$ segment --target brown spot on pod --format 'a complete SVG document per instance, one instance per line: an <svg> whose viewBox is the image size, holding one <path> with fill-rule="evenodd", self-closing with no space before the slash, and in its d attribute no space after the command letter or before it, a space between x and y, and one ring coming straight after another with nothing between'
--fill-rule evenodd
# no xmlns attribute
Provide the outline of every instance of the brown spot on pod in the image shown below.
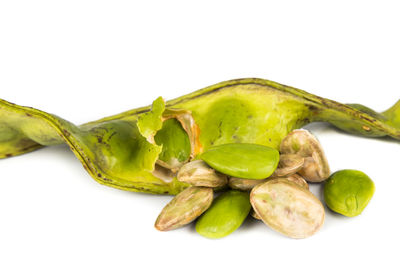
<svg viewBox="0 0 400 267"><path fill-rule="evenodd" d="M63 129L63 132L66 137L69 137L70 136L70 132L65 129Z"/></svg>

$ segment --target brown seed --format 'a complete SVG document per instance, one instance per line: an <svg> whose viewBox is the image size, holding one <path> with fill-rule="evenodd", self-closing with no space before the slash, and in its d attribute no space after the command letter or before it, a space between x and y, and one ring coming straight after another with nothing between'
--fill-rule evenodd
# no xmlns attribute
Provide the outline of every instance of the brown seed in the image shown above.
<svg viewBox="0 0 400 267"><path fill-rule="evenodd" d="M321 202L309 191L284 178L271 179L264 183L256 186L251 192L250 199L252 206L256 213L261 217L262 221L273 229L289 237L296 238L304 238L312 235L322 227L325 215L324 208Z"/></svg>
<svg viewBox="0 0 400 267"><path fill-rule="evenodd" d="M278 166L278 167L275 171L272 176L276 177L280 177L290 175L295 173L300 170L303 166L304 162L304 157L301 156L297 154L283 154L280 156L280 160Z"/></svg>
<svg viewBox="0 0 400 267"><path fill-rule="evenodd" d="M233 189L235 189L245 191L249 191L257 185L266 181L266 179L261 180L249 179L238 178L234 177L231 177L230 176L228 185Z"/></svg>
<svg viewBox="0 0 400 267"><path fill-rule="evenodd" d="M319 165L316 160L312 157L306 157L305 160L303 168L300 170L299 171L299 175L300 173L303 177L307 178L308 181L313 182L318 182L322 181L321 178L320 170Z"/></svg>
<svg viewBox="0 0 400 267"><path fill-rule="evenodd" d="M286 136L282 141L280 147L280 152L283 154L296 154L304 158L304 164L302 169L297 171L302 175L304 179L310 182L320 182L325 180L329 177L330 173L330 169L322 148L319 142L314 135L313 135L308 131L303 129L299 129L293 131Z"/></svg>
<svg viewBox="0 0 400 267"><path fill-rule="evenodd" d="M193 186L188 188L181 192L172 199L163 209L157 219L155 223L155 228L161 231L166 231L175 229L190 223L198 217L205 211L209 208L212 202L213 198L213 189L210 188Z"/></svg>
<svg viewBox="0 0 400 267"><path fill-rule="evenodd" d="M187 183L195 186L214 187L220 187L226 185L228 182L227 176L223 174L217 172L209 166L202 160L196 160L185 164L182 166L177 175L177 179L182 182L186 182Z"/></svg>
<svg viewBox="0 0 400 267"><path fill-rule="evenodd" d="M293 182L302 187L308 190L309 188L307 181L301 176L298 174L292 174L292 175L284 177L281 178L285 178L292 182Z"/></svg>

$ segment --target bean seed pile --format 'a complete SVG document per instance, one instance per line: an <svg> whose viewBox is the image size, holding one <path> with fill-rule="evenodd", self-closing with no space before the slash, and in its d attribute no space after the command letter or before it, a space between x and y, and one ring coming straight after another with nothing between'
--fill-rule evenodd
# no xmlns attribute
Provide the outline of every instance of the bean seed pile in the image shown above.
<svg viewBox="0 0 400 267"><path fill-rule="evenodd" d="M201 235L208 238L221 238L230 234L240 227L249 214L272 229L288 237L295 238L306 238L316 233L324 225L325 209L320 200L309 191L308 182L315 183L324 183L324 199L328 208L335 212L351 217L359 215L364 209L372 197L375 189L373 181L363 172L355 170L342 170L331 174L327 159L318 140L307 130L299 129L291 132L282 140L279 151L273 148L256 144L238 143L226 144L215 146L200 155L195 159L182 166L177 173L177 180L191 185L174 197L162 210L155 223L156 230L166 231L175 229L196 221L196 231ZM215 193L219 195L214 199Z"/></svg>

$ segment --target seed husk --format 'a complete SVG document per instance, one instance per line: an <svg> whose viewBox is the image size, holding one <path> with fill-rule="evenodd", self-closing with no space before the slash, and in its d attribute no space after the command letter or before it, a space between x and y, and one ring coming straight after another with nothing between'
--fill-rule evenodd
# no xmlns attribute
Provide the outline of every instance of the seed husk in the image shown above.
<svg viewBox="0 0 400 267"><path fill-rule="evenodd" d="M257 185L266 181L266 179L261 180L249 179L240 178L234 177L230 177L229 180L228 184L230 188L245 191L249 191Z"/></svg>
<svg viewBox="0 0 400 267"><path fill-rule="evenodd" d="M229 143L231 144L226 144L215 146L200 155L200 158L213 168L218 171L233 177L252 179L264 179L270 176L276 170L279 160L279 153L276 149L262 145L243 143Z"/></svg>
<svg viewBox="0 0 400 267"><path fill-rule="evenodd" d="M161 231L167 231L175 229L190 223L198 217L205 211L209 208L213 200L213 189L205 187L199 187L193 186L184 190L174 197L163 209L157 219L155 223L155 228Z"/></svg>
<svg viewBox="0 0 400 267"><path fill-rule="evenodd" d="M201 235L208 238L221 238L228 235L240 227L240 226L248 215L251 208L249 200L249 194L250 193L236 190L231 190L221 194L218 198L216 198L210 208L197 220L196 227L196 231Z"/></svg>
<svg viewBox="0 0 400 267"><path fill-rule="evenodd" d="M312 235L322 227L325 215L324 208L321 202L309 191L284 178L275 178L257 186L251 191L250 200L253 208L257 214L261 217L262 221L273 229L291 238L304 238Z"/></svg>
<svg viewBox="0 0 400 267"><path fill-rule="evenodd" d="M297 129L289 133L282 141L280 145L280 152L283 154L296 154L304 158L304 164L302 168L298 172L302 175L304 179L310 182L320 182L325 180L329 177L330 173L330 169L326 158L321 145L315 136L308 131L303 129Z"/></svg>
<svg viewBox="0 0 400 267"><path fill-rule="evenodd" d="M177 179L182 182L185 182L195 186L213 187L220 187L225 185L228 183L228 179L226 175L217 172L209 166L202 160L194 160L196 161L189 162L182 166L177 175Z"/></svg>
<svg viewBox="0 0 400 267"><path fill-rule="evenodd" d="M280 177L289 175L294 174L301 169L302 169L304 162L304 157L301 156L297 154L284 154L280 155L280 160L277 168L273 174L272 176L276 177Z"/></svg>

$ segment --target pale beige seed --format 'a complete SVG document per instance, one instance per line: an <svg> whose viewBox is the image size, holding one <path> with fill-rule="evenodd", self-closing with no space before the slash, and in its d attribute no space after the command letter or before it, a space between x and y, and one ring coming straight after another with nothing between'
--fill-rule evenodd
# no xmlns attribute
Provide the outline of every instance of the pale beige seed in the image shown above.
<svg viewBox="0 0 400 267"><path fill-rule="evenodd" d="M308 190L309 188L307 181L300 175L296 173L294 174L293 174L281 177L271 177L267 179L269 180L271 179L284 178L290 181L295 183L300 186ZM266 179L265 181L267 181Z"/></svg>
<svg viewBox="0 0 400 267"><path fill-rule="evenodd" d="M261 217L256 213L254 209L252 209L250 213L253 218L259 220L261 220Z"/></svg>
<svg viewBox="0 0 400 267"><path fill-rule="evenodd" d="M186 182L187 183L195 186L214 187L220 187L225 185L228 183L228 179L226 175L217 172L209 166L202 160L196 160L185 164L182 166L177 175L177 179L182 182Z"/></svg>
<svg viewBox="0 0 400 267"><path fill-rule="evenodd" d="M295 183L300 186L308 190L309 190L309 187L307 181L298 174L293 174L280 178L284 178L290 181ZM261 220L261 217L256 213L254 209L252 209L251 213L250 213L252 217L258 220ZM273 178L268 178L271 179L275 179ZM265 182L265 180L262 181ZM277 178L279 177L274 177Z"/></svg>
<svg viewBox="0 0 400 267"><path fill-rule="evenodd" d="M325 213L323 205L311 192L284 178L271 179L264 183L256 186L251 192L250 199L252 206L255 211L261 218L263 222L273 229L291 238L304 238L312 235L322 227L324 221Z"/></svg>
<svg viewBox="0 0 400 267"><path fill-rule="evenodd" d="M155 223L155 228L161 231L166 231L175 229L190 223L198 217L205 211L209 208L213 200L213 189L210 188L193 186L188 188L181 192L172 199L163 209L157 219Z"/></svg>
<svg viewBox="0 0 400 267"><path fill-rule="evenodd" d="M230 177L229 180L228 185L233 189L235 189L245 191L249 191L257 185L266 181L266 179L259 180L251 179L247 179L232 177Z"/></svg>
<svg viewBox="0 0 400 267"><path fill-rule="evenodd" d="M310 182L320 182L325 180L329 177L330 173L330 169L326 158L321 145L315 136L308 131L303 129L297 129L289 133L282 141L280 145L280 152L283 154L296 154L304 158L304 164L302 169L297 171L302 175L304 179Z"/></svg>
<svg viewBox="0 0 400 267"><path fill-rule="evenodd" d="M293 174L288 176L282 177L283 178L289 179L288 180L293 182L302 187L305 189L309 190L309 186L307 182L301 175L297 174Z"/></svg>
<svg viewBox="0 0 400 267"><path fill-rule="evenodd" d="M302 168L304 163L304 157L301 156L297 154L281 154L278 166L272 176L276 177L280 177L289 175L294 174Z"/></svg>

